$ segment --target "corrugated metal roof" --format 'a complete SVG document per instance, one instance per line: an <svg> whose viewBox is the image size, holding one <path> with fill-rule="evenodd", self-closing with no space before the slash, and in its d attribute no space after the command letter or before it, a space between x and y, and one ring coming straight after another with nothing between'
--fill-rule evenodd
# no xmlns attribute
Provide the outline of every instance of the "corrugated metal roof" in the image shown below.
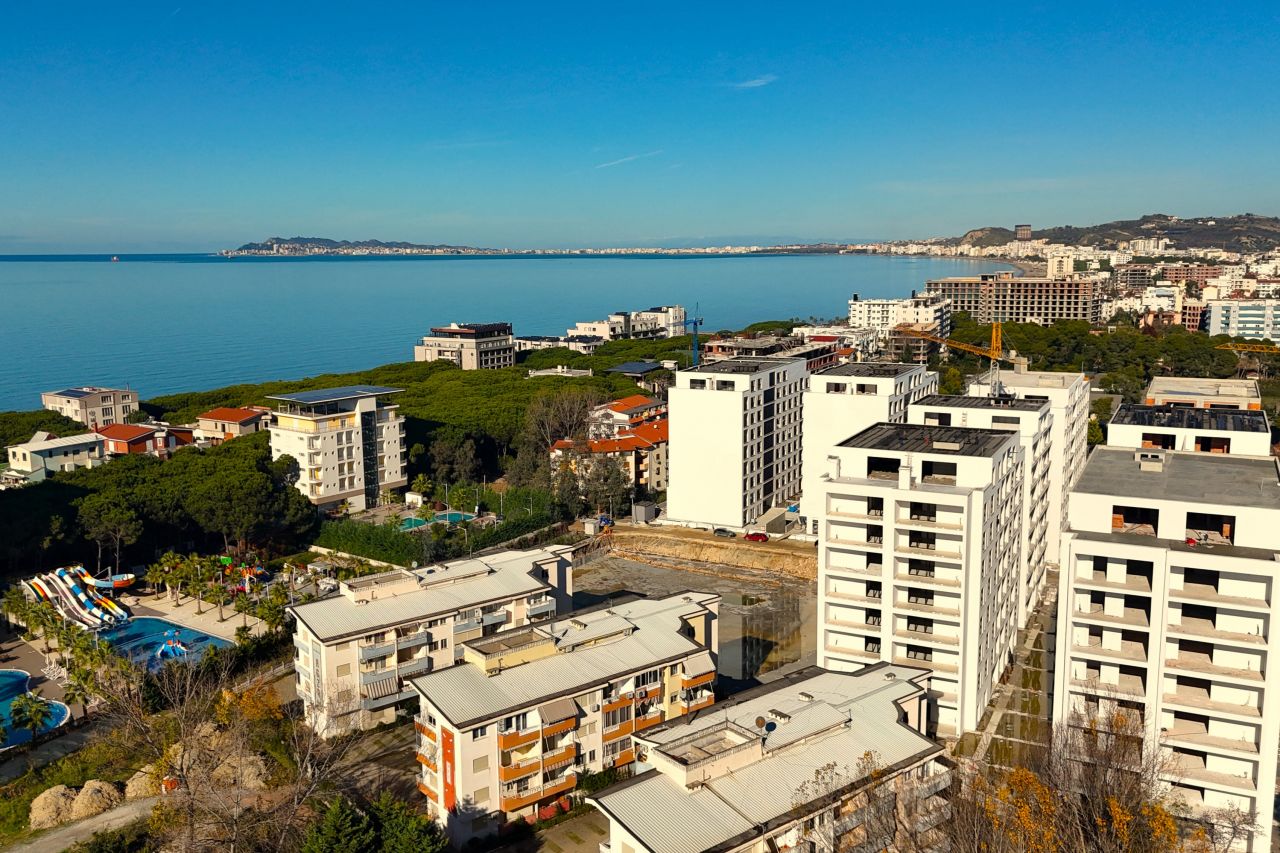
<svg viewBox="0 0 1280 853"><path fill-rule="evenodd" d="M102 442L102 438L94 432L63 437L38 440L32 440L19 446L30 452L37 452L47 450Z"/></svg>
<svg viewBox="0 0 1280 853"><path fill-rule="evenodd" d="M334 388L295 392L290 394L268 395L266 399L271 399L308 405L345 400L362 397L396 393L404 390L390 387L363 385L353 385Z"/></svg>
<svg viewBox="0 0 1280 853"><path fill-rule="evenodd" d="M705 651L687 660L684 666L685 674L691 677L701 676L715 671L715 663L711 656L710 652Z"/></svg>
<svg viewBox="0 0 1280 853"><path fill-rule="evenodd" d="M667 776L656 774L610 790L596 797L610 817L616 819L651 850L661 853L699 853L729 838L750 831L754 825L709 790L687 791Z"/></svg>

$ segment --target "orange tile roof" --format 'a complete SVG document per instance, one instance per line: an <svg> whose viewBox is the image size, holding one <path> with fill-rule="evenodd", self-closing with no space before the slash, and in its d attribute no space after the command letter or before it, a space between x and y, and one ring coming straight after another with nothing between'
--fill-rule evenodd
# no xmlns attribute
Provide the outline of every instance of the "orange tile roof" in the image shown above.
<svg viewBox="0 0 1280 853"><path fill-rule="evenodd" d="M645 395L631 395L615 401L608 406L613 411L621 413L636 407L652 405L656 405L661 402L655 398L649 397Z"/></svg>
<svg viewBox="0 0 1280 853"><path fill-rule="evenodd" d="M219 407L197 416L201 420L212 420L242 423L262 416L263 412L245 408Z"/></svg>
<svg viewBox="0 0 1280 853"><path fill-rule="evenodd" d="M641 425L630 431L622 433L611 439L593 439L588 441L586 449L590 453L614 453L647 449L668 441L669 432L668 421L664 419L656 422ZM569 439L563 439L552 445L552 450L569 451L580 445Z"/></svg>
<svg viewBox="0 0 1280 853"><path fill-rule="evenodd" d="M97 428L97 433L108 439L129 442L148 437L156 433L155 428L129 424L114 424Z"/></svg>

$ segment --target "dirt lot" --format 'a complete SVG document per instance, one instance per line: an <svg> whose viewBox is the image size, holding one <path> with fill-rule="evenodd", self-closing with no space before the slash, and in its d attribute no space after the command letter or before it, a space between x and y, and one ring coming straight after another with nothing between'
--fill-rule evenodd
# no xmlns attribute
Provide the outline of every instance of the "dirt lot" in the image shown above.
<svg viewBox="0 0 1280 853"><path fill-rule="evenodd" d="M651 557L664 557L686 562L711 564L785 574L804 579L816 579L817 550L813 543L776 538L766 543L748 542L741 537L727 538L716 537L711 532L679 527L639 525L617 525L611 535L614 550L628 556L638 556L647 561Z"/></svg>
<svg viewBox="0 0 1280 853"><path fill-rule="evenodd" d="M575 607L592 606L608 599L609 595L627 592L658 596L691 589L721 594L719 682L728 693L752 683L760 675L807 657L812 661L816 646L816 583L774 572L705 563L657 565L608 554L575 571Z"/></svg>

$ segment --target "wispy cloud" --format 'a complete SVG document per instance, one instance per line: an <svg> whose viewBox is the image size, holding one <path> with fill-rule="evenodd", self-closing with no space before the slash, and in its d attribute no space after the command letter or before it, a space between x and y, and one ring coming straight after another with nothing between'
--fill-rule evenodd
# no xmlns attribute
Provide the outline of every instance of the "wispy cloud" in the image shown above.
<svg viewBox="0 0 1280 853"><path fill-rule="evenodd" d="M663 153L662 148L652 151L628 156L603 163L598 164L593 168L598 169L609 168L638 160L657 156Z"/></svg>
<svg viewBox="0 0 1280 853"><path fill-rule="evenodd" d="M777 80L778 76L774 74L766 74L761 76L732 84L731 87L737 89L753 89L768 86Z"/></svg>

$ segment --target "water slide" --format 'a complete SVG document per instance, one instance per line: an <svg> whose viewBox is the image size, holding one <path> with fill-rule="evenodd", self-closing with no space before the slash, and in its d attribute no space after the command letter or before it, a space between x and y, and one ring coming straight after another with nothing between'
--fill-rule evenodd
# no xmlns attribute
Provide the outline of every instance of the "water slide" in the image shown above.
<svg viewBox="0 0 1280 853"><path fill-rule="evenodd" d="M71 574L66 568L59 568L53 573L44 577L62 587L62 591L68 591L82 618L87 618L91 624L113 625L117 620L90 600L86 594Z"/></svg>
<svg viewBox="0 0 1280 853"><path fill-rule="evenodd" d="M102 620L93 616L81 607L69 590L51 572L32 579L29 584L37 591L37 595L43 595L64 618L92 628L103 624Z"/></svg>
<svg viewBox="0 0 1280 853"><path fill-rule="evenodd" d="M36 601L51 601L50 595L39 582L38 579L33 579L26 581L21 581L28 590Z"/></svg>
<svg viewBox="0 0 1280 853"><path fill-rule="evenodd" d="M84 590L89 601L93 603L120 622L126 621L131 615L113 600L99 594L90 584L95 582L92 576L81 566L73 566L70 573L84 585ZM95 583L110 583L108 582L97 582Z"/></svg>
<svg viewBox="0 0 1280 853"><path fill-rule="evenodd" d="M74 568L79 578L87 587L91 586L98 589L120 589L129 587L135 582L136 576L131 573L115 574L106 579L98 579L89 574L81 565Z"/></svg>

